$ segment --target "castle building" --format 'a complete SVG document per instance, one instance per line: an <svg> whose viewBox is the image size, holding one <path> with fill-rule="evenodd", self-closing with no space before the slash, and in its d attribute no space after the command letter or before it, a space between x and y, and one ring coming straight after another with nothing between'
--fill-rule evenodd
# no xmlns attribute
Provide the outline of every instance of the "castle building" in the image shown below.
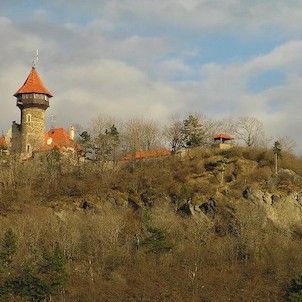
<svg viewBox="0 0 302 302"><path fill-rule="evenodd" d="M57 148L62 154L74 154L78 151L78 147L74 140L74 128L72 125L68 134L64 128L53 128L46 132L45 131L45 117L46 111L49 106L49 100L52 96L51 92L46 88L40 78L36 68L37 59L36 59L28 76L24 83L15 93L17 107L20 109L21 115L21 120L20 124L13 122L6 135L0 137L0 149L12 155L15 155L21 159L26 159L32 157L36 154L39 153L39 154L51 151L53 148Z"/></svg>
<svg viewBox="0 0 302 302"><path fill-rule="evenodd" d="M33 151L38 150L44 146L45 142L45 113L49 105L49 99L53 96L44 85L39 76L35 67L33 66L27 78L22 87L18 89L14 95L17 100L17 106L21 112L21 123L19 124L13 122L11 134L11 152L22 155L20 157L31 157Z"/></svg>

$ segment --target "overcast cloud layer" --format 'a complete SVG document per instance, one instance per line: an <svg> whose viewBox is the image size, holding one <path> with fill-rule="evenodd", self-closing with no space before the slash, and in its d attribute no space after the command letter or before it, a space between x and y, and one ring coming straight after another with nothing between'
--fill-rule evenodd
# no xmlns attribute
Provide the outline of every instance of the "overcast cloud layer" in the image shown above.
<svg viewBox="0 0 302 302"><path fill-rule="evenodd" d="M297 152L302 153L302 133L300 129L302 114L301 96L302 92L302 2L294 0L105 0L71 0L35 1L1 0L0 5L0 90L1 94L0 111L0 129L5 132L13 120L19 122L20 116L13 94L23 83L29 73L35 50L40 49L38 71L45 85L54 95L47 113L48 123L51 114L56 115L56 126L68 127L74 123L86 126L90 120L101 113L124 119L142 117L164 123L172 113L202 112L211 118L247 115L256 117L263 121L268 132L275 138L286 135L294 138L298 144Z"/></svg>

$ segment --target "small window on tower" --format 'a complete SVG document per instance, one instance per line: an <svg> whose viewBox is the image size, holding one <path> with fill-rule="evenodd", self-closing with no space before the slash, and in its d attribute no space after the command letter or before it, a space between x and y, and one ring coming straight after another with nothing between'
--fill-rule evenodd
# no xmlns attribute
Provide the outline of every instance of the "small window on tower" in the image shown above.
<svg viewBox="0 0 302 302"><path fill-rule="evenodd" d="M30 151L30 145L27 145L27 153L31 152Z"/></svg>
<svg viewBox="0 0 302 302"><path fill-rule="evenodd" d="M27 114L27 122L29 122L30 124L31 120L31 114Z"/></svg>

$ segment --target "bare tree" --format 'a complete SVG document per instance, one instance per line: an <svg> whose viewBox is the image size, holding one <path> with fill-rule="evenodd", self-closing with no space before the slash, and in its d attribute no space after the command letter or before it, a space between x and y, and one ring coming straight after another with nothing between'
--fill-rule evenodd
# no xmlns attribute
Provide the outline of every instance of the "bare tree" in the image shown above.
<svg viewBox="0 0 302 302"><path fill-rule="evenodd" d="M203 129L204 137L203 141L203 145L211 145L213 141L214 136L217 134L215 130L215 121L209 118L205 115L204 114L200 114L200 122Z"/></svg>
<svg viewBox="0 0 302 302"><path fill-rule="evenodd" d="M159 148L162 144L162 138L160 129L158 125L152 120L147 120L136 118L128 121L125 125L122 137L123 137L123 147L125 151L132 152L143 150L149 150Z"/></svg>
<svg viewBox="0 0 302 302"><path fill-rule="evenodd" d="M183 134L181 130L183 125L183 123L179 115L172 115L169 122L164 128L163 134L165 138L170 146L173 152L177 152L183 145Z"/></svg>
<svg viewBox="0 0 302 302"><path fill-rule="evenodd" d="M251 147L266 147L269 142L271 139L266 135L264 127L262 122L256 118L255 117L243 116L244 117L239 117L235 122L234 129L234 133L237 139L243 141L246 146Z"/></svg>
<svg viewBox="0 0 302 302"><path fill-rule="evenodd" d="M90 134L91 132L92 139L97 139L100 133L105 133L106 129L109 129L113 124L117 126L118 122L114 117L103 115L98 115L98 116L94 118L90 121L89 130Z"/></svg>
<svg viewBox="0 0 302 302"><path fill-rule="evenodd" d="M295 148L297 144L296 143L291 137L287 136L279 136L277 141L279 142L281 147L283 151L286 151L290 153L293 153L293 151Z"/></svg>
<svg viewBox="0 0 302 302"><path fill-rule="evenodd" d="M78 123L76 123L72 126L74 126L74 130L75 134L74 140L77 141L80 139L80 135L85 131L85 127Z"/></svg>
<svg viewBox="0 0 302 302"><path fill-rule="evenodd" d="M152 120L147 120L142 122L142 133L141 131L142 138L142 149L145 150L150 150L162 146L162 134L160 128L156 122Z"/></svg>
<svg viewBox="0 0 302 302"><path fill-rule="evenodd" d="M215 134L222 133L223 133L231 135L235 133L236 129L236 122L234 118L232 117L229 117L214 121L212 125L212 128L215 133Z"/></svg>

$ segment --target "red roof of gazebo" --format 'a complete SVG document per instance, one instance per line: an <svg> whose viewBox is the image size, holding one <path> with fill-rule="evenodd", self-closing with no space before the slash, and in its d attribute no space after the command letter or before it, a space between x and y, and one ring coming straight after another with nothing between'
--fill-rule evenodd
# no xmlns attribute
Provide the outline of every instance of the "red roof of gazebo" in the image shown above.
<svg viewBox="0 0 302 302"><path fill-rule="evenodd" d="M218 134L213 138L216 140L221 140L219 139L228 140L233 140L234 138L226 134L222 133Z"/></svg>

